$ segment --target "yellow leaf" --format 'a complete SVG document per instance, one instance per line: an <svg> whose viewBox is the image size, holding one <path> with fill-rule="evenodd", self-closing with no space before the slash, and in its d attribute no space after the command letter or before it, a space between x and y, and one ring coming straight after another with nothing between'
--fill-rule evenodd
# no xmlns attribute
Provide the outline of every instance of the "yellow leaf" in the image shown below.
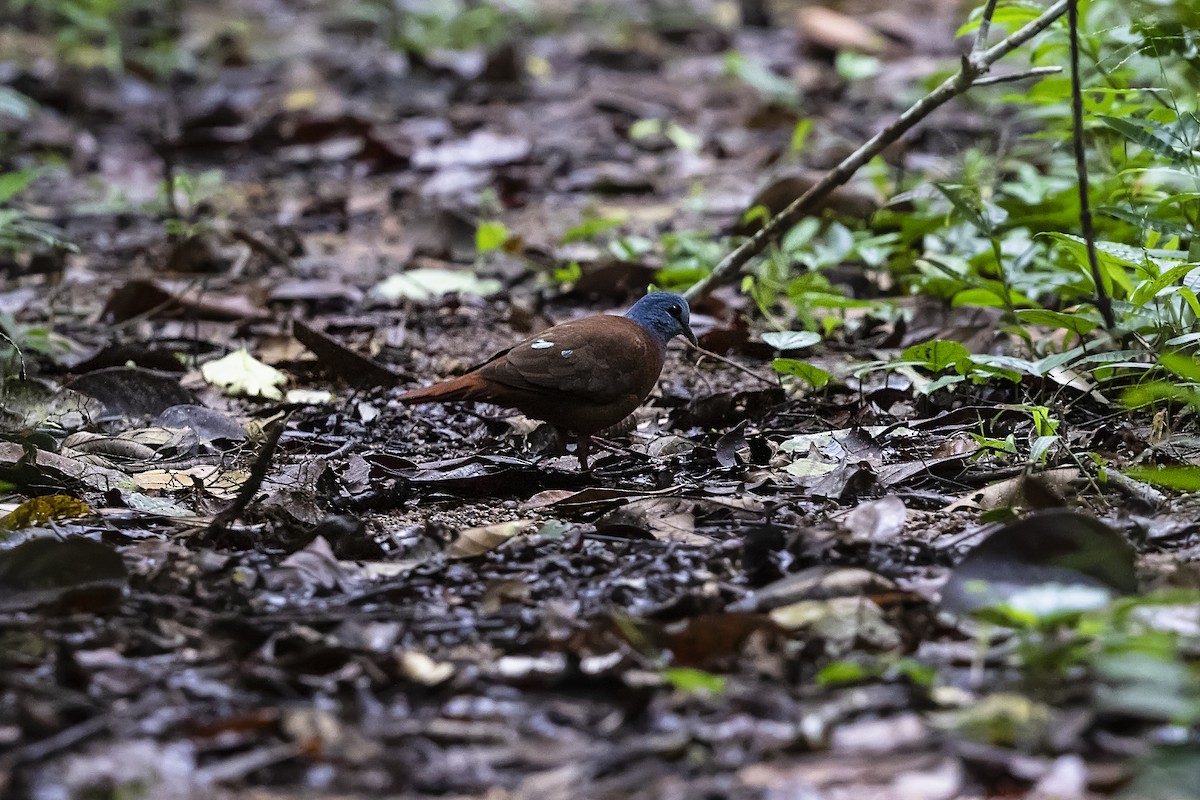
<svg viewBox="0 0 1200 800"><path fill-rule="evenodd" d="M0 520L0 528L10 530L18 530L41 525L52 520L74 518L90 515L92 511L86 503L73 497L62 495L50 495L30 499L19 506Z"/></svg>

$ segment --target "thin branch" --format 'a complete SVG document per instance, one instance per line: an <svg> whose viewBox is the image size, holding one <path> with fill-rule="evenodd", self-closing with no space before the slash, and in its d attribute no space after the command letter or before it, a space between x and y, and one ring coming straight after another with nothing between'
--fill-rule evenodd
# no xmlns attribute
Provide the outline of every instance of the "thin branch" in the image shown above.
<svg viewBox="0 0 1200 800"><path fill-rule="evenodd" d="M752 370L733 360L697 345L687 342L688 346L704 356L708 357L732 367L742 372L755 380L763 383L773 388L780 388L781 384L777 381L772 381L761 376Z"/></svg>
<svg viewBox="0 0 1200 800"><path fill-rule="evenodd" d="M230 526L236 522L250 505L266 477L276 449L291 414L285 414L274 421L266 428L264 438L248 476L231 505L214 517L207 530L208 539L217 544L223 544Z"/></svg>
<svg viewBox="0 0 1200 800"><path fill-rule="evenodd" d="M835 188L846 183L855 172L940 106L971 88L993 63L1022 45L1044 30L1065 13L1069 0L1058 0L1037 18L988 49L963 56L959 71L904 111L889 125L866 142L830 171L746 241L723 259L710 274L691 287L686 293L689 300L705 295L712 287L733 278L750 260L764 251L770 243L796 224Z"/></svg>
<svg viewBox="0 0 1200 800"><path fill-rule="evenodd" d="M1069 0L1068 18L1070 45L1073 142L1080 207L1081 232L1085 241L1089 265L1096 288L1096 304L1105 322L1106 328L1112 333L1116 325L1110 298L1104 284L1097 255L1093 222L1090 209L1088 176L1083 135L1083 108L1079 60L1077 0Z"/></svg>
<svg viewBox="0 0 1200 800"><path fill-rule="evenodd" d="M1060 73L1062 72L1062 67L1058 66L1050 66L1034 68L1019 72L983 77L975 81L973 85L975 87L991 85L1007 82L1014 82L1028 78Z"/></svg>
<svg viewBox="0 0 1200 800"><path fill-rule="evenodd" d="M980 24L972 50L973 56L982 52L986 46L987 39L990 33L990 29L997 0L988 0L986 5L982 13Z"/></svg>

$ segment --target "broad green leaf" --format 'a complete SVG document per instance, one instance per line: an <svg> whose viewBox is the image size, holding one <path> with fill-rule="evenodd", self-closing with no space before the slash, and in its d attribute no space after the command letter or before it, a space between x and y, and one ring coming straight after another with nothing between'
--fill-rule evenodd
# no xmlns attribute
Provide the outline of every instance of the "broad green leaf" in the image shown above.
<svg viewBox="0 0 1200 800"><path fill-rule="evenodd" d="M36 170L23 170L15 172L0 174L0 203L6 202L29 186L37 174Z"/></svg>
<svg viewBox="0 0 1200 800"><path fill-rule="evenodd" d="M1130 297L1130 302L1139 307L1144 305L1155 297L1162 290L1200 269L1200 265L1193 263L1184 263L1172 267L1154 278L1139 283Z"/></svg>
<svg viewBox="0 0 1200 800"><path fill-rule="evenodd" d="M821 221L814 217L806 217L790 229L783 237L780 243L780 248L784 253L793 254L807 248L820 229Z"/></svg>
<svg viewBox="0 0 1200 800"><path fill-rule="evenodd" d="M837 53L835 60L835 69L839 77L847 81L861 80L874 77L879 74L882 68L881 62L877 57L860 53L856 53L846 50L842 50Z"/></svg>
<svg viewBox="0 0 1200 800"><path fill-rule="evenodd" d="M960 214L980 231L986 235L990 235L993 229L992 225L983 212L980 210L977 199L969 195L964 191L962 186L944 183L933 183L934 187L947 199Z"/></svg>
<svg viewBox="0 0 1200 800"><path fill-rule="evenodd" d="M1035 438L1031 446L1029 460L1037 465L1043 463L1048 456L1052 447L1060 441L1060 436L1040 436Z"/></svg>
<svg viewBox="0 0 1200 800"><path fill-rule="evenodd" d="M1175 166L1197 163L1197 154L1176 145L1168 138L1174 135L1159 124L1148 120L1133 121L1126 119L1100 115L1098 118L1101 122L1131 141L1149 150Z"/></svg>
<svg viewBox="0 0 1200 800"><path fill-rule="evenodd" d="M948 374L939 377L919 389L922 394L930 395L944 388L957 384L962 383L966 381L966 376L959 374Z"/></svg>
<svg viewBox="0 0 1200 800"><path fill-rule="evenodd" d="M1015 30L1040 16L1045 11L1045 7L1036 3L1025 0L1012 0L994 9L992 20L993 26L1005 28L1010 31ZM982 5L972 11L969 21L963 24L956 32L956 38L976 31L980 28Z"/></svg>
<svg viewBox="0 0 1200 800"><path fill-rule="evenodd" d="M823 388L832 378L832 374L820 368L795 359L777 358L772 361L772 366L776 372L800 378L815 388Z"/></svg>
<svg viewBox="0 0 1200 800"><path fill-rule="evenodd" d="M900 357L902 361L914 362L936 373L952 367L961 373L965 372L966 366L971 362L971 354L961 343L944 340L936 340L911 346L903 351Z"/></svg>
<svg viewBox="0 0 1200 800"><path fill-rule="evenodd" d="M999 530L974 547L954 569L942 590L942 607L956 614L981 614L1002 624L1025 620L1035 624L1059 619L1104 605L1115 596L1134 594L1138 585L1133 550L1125 537L1090 515L1064 510L1037 511Z"/></svg>
<svg viewBox="0 0 1200 800"><path fill-rule="evenodd" d="M1170 400L1177 401L1196 409L1200 409L1200 392L1173 382L1165 381L1152 381L1129 388L1122 396L1122 402L1126 407L1133 408L1153 403L1162 400Z"/></svg>
<svg viewBox="0 0 1200 800"><path fill-rule="evenodd" d="M741 80L762 94L765 99L788 108L797 108L800 104L802 97L799 89L794 81L779 75L757 61L749 58L739 52L730 50L726 53L724 63L726 73Z"/></svg>
<svg viewBox="0 0 1200 800"><path fill-rule="evenodd" d="M1018 318L1022 323L1030 325L1039 325L1051 328L1069 330L1081 337L1093 330L1099 325L1099 321L1091 316L1080 313L1069 313L1054 311L1046 309L1022 309L1015 312Z"/></svg>
<svg viewBox="0 0 1200 800"><path fill-rule="evenodd" d="M1179 376L1194 382L1200 383L1200 364L1191 357L1178 353L1164 353L1159 356L1159 363L1167 369Z"/></svg>
<svg viewBox="0 0 1200 800"><path fill-rule="evenodd" d="M1177 466L1132 466L1123 470L1125 474L1133 479L1175 490L1189 492L1200 491L1200 466L1190 465L1181 465Z"/></svg>
<svg viewBox="0 0 1200 800"><path fill-rule="evenodd" d="M655 118L644 118L635 121L630 126L628 132L630 138L635 141L638 141L657 136L662 135L664 128L662 120Z"/></svg>
<svg viewBox="0 0 1200 800"><path fill-rule="evenodd" d="M1136 270L1140 268L1140 264L1114 252L1112 248L1107 248L1100 242L1096 242L1096 257L1106 289L1111 294L1113 282L1123 290L1123 297L1131 294L1134 288L1128 270ZM1092 274L1085 241L1080 237L1057 232L1049 232L1041 234L1060 243L1065 251L1070 254L1083 274L1091 279Z"/></svg>
<svg viewBox="0 0 1200 800"><path fill-rule="evenodd" d="M699 694L711 696L718 696L725 693L727 681L724 677L698 669L681 667L671 667L663 670L663 678L675 688L690 694Z"/></svg>
<svg viewBox="0 0 1200 800"><path fill-rule="evenodd" d="M1008 304L1003 296L992 290L983 288L970 288L956 293L951 300L951 305L955 307L969 306L1005 308Z"/></svg>
<svg viewBox="0 0 1200 800"><path fill-rule="evenodd" d="M855 683L877 675L876 671L869 670L863 665L855 662L842 660L833 662L821 669L815 677L819 686L826 686Z"/></svg>

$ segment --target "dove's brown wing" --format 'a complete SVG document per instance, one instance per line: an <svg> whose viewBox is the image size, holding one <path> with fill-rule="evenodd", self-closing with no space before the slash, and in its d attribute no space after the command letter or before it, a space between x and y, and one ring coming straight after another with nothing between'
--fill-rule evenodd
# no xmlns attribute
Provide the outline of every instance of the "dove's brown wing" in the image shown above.
<svg viewBox="0 0 1200 800"><path fill-rule="evenodd" d="M482 366L475 374L490 387L489 394L494 402L516 408L531 416L572 430L590 432L604 429L618 422L633 411L653 389L663 366L663 354L649 333L638 324L623 317L595 316L561 324L517 344L504 355Z"/></svg>

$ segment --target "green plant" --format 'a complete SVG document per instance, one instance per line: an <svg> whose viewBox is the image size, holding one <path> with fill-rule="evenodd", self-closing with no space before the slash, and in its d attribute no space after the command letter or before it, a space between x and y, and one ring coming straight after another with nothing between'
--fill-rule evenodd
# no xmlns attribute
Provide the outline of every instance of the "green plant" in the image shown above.
<svg viewBox="0 0 1200 800"><path fill-rule="evenodd" d="M16 8L29 10L53 36L59 59L86 67L102 67L114 73L123 72L128 65L134 64L162 81L176 69L192 66L190 55L178 45L179 22L183 6L176 0L169 0L165 3L148 0L14 0ZM139 16L136 25L130 21Z"/></svg>
<svg viewBox="0 0 1200 800"><path fill-rule="evenodd" d="M62 238L62 233L56 226L33 218L20 208L5 207L18 195L27 189L39 174L39 170L30 169L17 172L0 173L0 252L19 252L39 245L56 248L75 249Z"/></svg>

